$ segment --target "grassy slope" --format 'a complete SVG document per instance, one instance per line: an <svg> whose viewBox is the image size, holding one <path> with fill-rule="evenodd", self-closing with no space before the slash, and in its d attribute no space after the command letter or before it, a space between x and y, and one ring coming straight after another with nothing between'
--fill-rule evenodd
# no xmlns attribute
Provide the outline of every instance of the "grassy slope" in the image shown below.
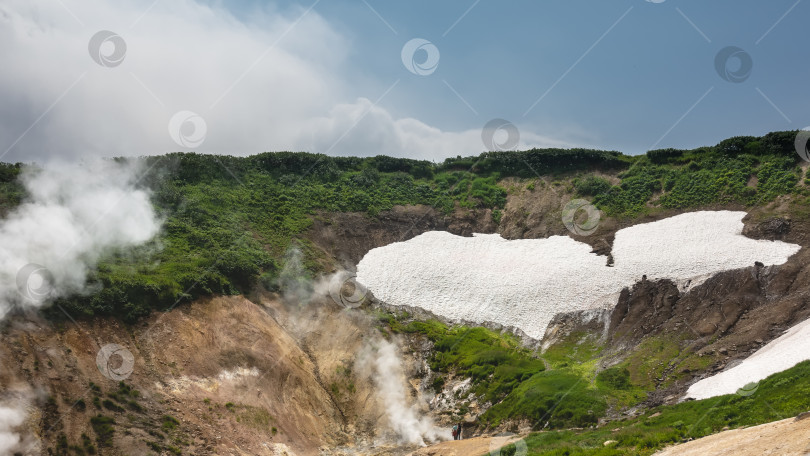
<svg viewBox="0 0 810 456"><path fill-rule="evenodd" d="M770 376L748 392L741 394L729 395L698 401L691 401L671 406L664 406L648 411L638 418L592 430L542 432L530 435L526 440L530 455L556 456L561 455L648 455L665 446L689 438L697 438L721 431L725 427L733 428L750 426L792 417L810 409L810 361L805 361L786 371ZM603 443L610 440L617 442L607 447Z"/></svg>
<svg viewBox="0 0 810 456"><path fill-rule="evenodd" d="M608 408L623 409L643 401L647 393L659 386L646 375L636 375L654 366L690 358L675 350L676 342L666 338L648 338L621 364L597 373L595 369L602 349L589 339L576 334L542 354L519 348L513 337L481 328L449 327L436 321L412 322L407 314L380 314L380 321L393 333L420 333L432 340L436 346L430 366L442 378L451 373L461 378L473 377L473 392L480 397L496 403L480 417L482 423L496 426L507 420L528 420L538 431L525 439L531 455L555 456L592 455L648 455L667 445L716 433L725 428L745 427L791 417L810 409L810 361L801 363L789 370L772 376L736 394L644 410L637 418L609 422L601 427L596 426L598 419L605 416ZM500 454L509 455L511 450L507 449ZM615 441L606 448L605 441ZM440 389L442 381L433 384Z"/></svg>
<svg viewBox="0 0 810 456"><path fill-rule="evenodd" d="M105 286L95 295L65 298L60 304L75 317L110 314L132 323L155 309L162 309L206 295L243 293L259 282L270 288L276 287L286 248L294 244L304 252L305 266L314 274L327 259L322 258L304 236L318 210L365 212L371 217L398 204L427 204L448 212L454 207L503 208L507 191L496 183L504 177L516 177L531 182L539 176L552 176L576 194L591 199L611 217L630 217L664 208L696 208L728 203L751 206L772 200L779 195L795 193L806 203L808 193L804 185L798 185L801 175L793 145L794 132L782 132L761 137L732 138L714 146L689 151L671 150L650 151L646 156L625 156L617 152L555 149L489 153L476 157L449 159L440 164L379 156L370 158L336 157L304 153L266 153L245 158L185 154L143 158L151 172L141 182L153 190L153 202L165 220L164 231L152 244L124 253L110 253L91 279ZM23 195L14 177L20 171L13 165L0 166L0 211L14 207ZM619 173L620 185L612 185L593 172ZM501 213L495 210L493 216L497 222Z"/></svg>
<svg viewBox="0 0 810 456"><path fill-rule="evenodd" d="M528 420L534 429L558 429L593 426L611 410L618 411L645 401L648 392L655 390L659 385L644 376L636 377L636 373L648 371L650 365L664 365L678 359L680 354L672 351L673 342L663 338L650 338L642 344L619 365L597 373L597 366L602 356L602 347L586 335L576 334L550 347L543 354L520 347L518 341L508 334L500 334L487 329L459 326L449 327L437 321L413 321L406 312L397 315L383 314L379 316L384 328L394 333L423 334L435 344L429 367L438 374L433 385L434 389L440 390L447 376L452 375L457 378L472 378L473 384L472 392L483 402L495 404L480 417L481 424L494 427L511 420Z"/></svg>

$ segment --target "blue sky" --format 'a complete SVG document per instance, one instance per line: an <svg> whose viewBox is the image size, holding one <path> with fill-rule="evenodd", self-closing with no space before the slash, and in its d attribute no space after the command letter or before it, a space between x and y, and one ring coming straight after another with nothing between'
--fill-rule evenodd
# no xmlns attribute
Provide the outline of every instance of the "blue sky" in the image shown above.
<svg viewBox="0 0 810 456"><path fill-rule="evenodd" d="M269 150L304 150L344 155L392 155L439 160L447 156L482 152L481 129L490 119L504 118L518 127L522 146L587 146L639 154L651 148L708 146L730 136L800 129L810 125L808 74L802 19L810 15L810 1L714 0L710 1L578 0L496 2L492 0L386 2L381 0L263 1L126 1L113 6L101 2L64 0L64 7L12 1L0 9L0 59L20 63L0 71L0 94L7 102L0 110L0 146L1 160L93 154L138 155L182 150L243 155ZM126 59L116 68L101 68L87 57L86 40L98 30L111 30L126 39ZM439 49L438 67L429 75L409 73L400 57L404 44L415 37L427 40ZM188 110L205 119L205 142L183 142L167 134L166 126L174 112ZM717 53L731 45L740 48L754 64L741 83L723 80L715 66ZM725 68L734 73L741 62L732 57Z"/></svg>
<svg viewBox="0 0 810 456"><path fill-rule="evenodd" d="M328 19L333 20L354 39L349 66L359 74L383 82L403 77L403 83L384 105L393 112L418 118L442 128L458 129L479 125L496 116L548 136L568 131L593 145L638 153L655 144L709 89L714 88L658 145L662 147L691 147L714 143L728 136L801 128L809 124L810 60L800 57L806 53L805 20L810 14L810 4L790 1L666 1L660 4L641 1L520 1L388 2L369 0L369 4L396 30L396 35L363 2L331 2L315 6ZM442 56L437 71L426 78L402 72L397 50L410 37L426 38L438 46ZM716 52L731 44L747 51L755 62L749 79L740 84L721 80L713 65ZM478 112L477 116L444 84L445 80ZM530 111L526 110L570 69L566 76ZM615 26L586 56L582 56L610 27ZM771 29L792 6L793 10ZM763 94L778 107L773 108Z"/></svg>

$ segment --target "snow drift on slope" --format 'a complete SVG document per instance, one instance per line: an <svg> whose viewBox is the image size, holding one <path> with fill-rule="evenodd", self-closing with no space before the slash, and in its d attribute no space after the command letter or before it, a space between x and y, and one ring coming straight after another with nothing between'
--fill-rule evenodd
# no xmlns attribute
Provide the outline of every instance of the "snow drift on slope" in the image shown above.
<svg viewBox="0 0 810 456"><path fill-rule="evenodd" d="M690 386L685 397L697 399L704 399L721 395L732 394L749 384L758 382L773 374L789 369L802 361L810 359L810 319L794 326L781 336L763 347L734 367L711 377L702 380Z"/></svg>
<svg viewBox="0 0 810 456"><path fill-rule="evenodd" d="M620 291L646 276L651 279L667 278L679 281L703 277L722 271L752 266L756 260L768 265L782 264L801 247L776 241L753 240L742 235L744 212L704 211L683 214L659 221L630 227L616 232L613 249L614 267L607 267L605 257L594 254L590 246L565 236L553 236L549 238L507 241L497 234L462 237L445 232L427 232L408 241L396 243L369 251L358 265L357 280L371 290L377 298L389 304L415 306L453 320L480 323L490 322L519 329L532 338L540 339L552 317L558 313L613 306Z"/></svg>

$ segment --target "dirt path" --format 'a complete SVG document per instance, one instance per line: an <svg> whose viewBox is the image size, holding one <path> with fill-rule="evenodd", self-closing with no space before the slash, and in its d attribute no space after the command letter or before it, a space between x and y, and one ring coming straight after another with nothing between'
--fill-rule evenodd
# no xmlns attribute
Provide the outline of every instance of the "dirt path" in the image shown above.
<svg viewBox="0 0 810 456"><path fill-rule="evenodd" d="M490 451L500 448L510 443L520 440L524 436L509 436L507 437L479 437L471 438L459 441L447 441L418 450L407 456L474 456L489 455Z"/></svg>
<svg viewBox="0 0 810 456"><path fill-rule="evenodd" d="M724 455L747 456L805 455L810 454L810 419L797 420L791 418L749 428L730 430L706 437L690 442L670 447L655 454L654 456L705 456Z"/></svg>

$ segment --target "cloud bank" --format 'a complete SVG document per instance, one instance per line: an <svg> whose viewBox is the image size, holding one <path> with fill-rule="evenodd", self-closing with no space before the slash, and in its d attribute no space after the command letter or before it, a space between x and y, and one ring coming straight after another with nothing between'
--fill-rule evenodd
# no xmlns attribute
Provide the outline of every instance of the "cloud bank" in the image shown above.
<svg viewBox="0 0 810 456"><path fill-rule="evenodd" d="M11 71L0 72L0 161L28 161L50 157L153 155L178 150L245 155L270 150L301 150L339 155L388 155L440 160L448 156L477 154L484 150L479 126L456 132L444 131L413 118L393 116L385 107L385 97L376 105L369 100L379 100L393 81L378 81L371 85L352 79L346 66L352 43L315 11L296 6L281 10L269 5L253 11L247 20L239 20L219 3L206 4L188 0L167 2L135 1L110 2L69 0L41 3L12 0L0 4L0 58ZM177 144L168 131L170 119L179 111L195 112L206 122L201 144ZM521 146L564 146L568 144L523 131ZM97 50L89 49L90 38L105 29L120 37L103 41ZM402 67L403 78L411 75Z"/></svg>

